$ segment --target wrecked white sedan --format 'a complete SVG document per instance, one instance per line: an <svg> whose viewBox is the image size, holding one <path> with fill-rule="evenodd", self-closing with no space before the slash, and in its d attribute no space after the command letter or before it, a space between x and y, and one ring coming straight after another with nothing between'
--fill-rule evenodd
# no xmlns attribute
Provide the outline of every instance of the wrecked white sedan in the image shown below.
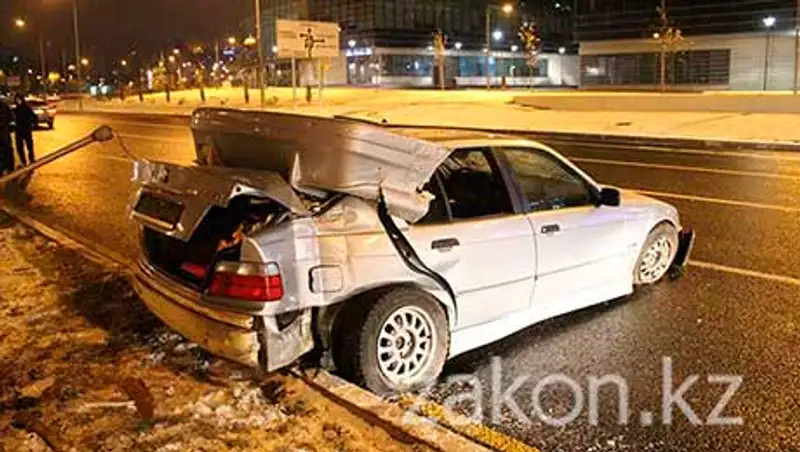
<svg viewBox="0 0 800 452"><path fill-rule="evenodd" d="M694 234L682 229L676 208L651 198L601 186L555 151L535 142L466 131L390 128L351 120L220 109L200 109L193 115L192 124L199 166L186 167L150 162L137 163L131 216L141 224L142 253L135 287L148 307L168 325L216 355L267 371L283 368L316 349L344 375L378 393L410 390L435 379L449 357L483 346L539 321L630 294L636 285L653 284L686 262Z"/></svg>

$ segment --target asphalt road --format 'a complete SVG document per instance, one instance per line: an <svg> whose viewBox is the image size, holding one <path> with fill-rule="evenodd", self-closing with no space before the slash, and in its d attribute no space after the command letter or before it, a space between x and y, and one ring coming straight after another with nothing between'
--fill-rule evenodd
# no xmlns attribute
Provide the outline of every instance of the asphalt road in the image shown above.
<svg viewBox="0 0 800 452"><path fill-rule="evenodd" d="M554 144L601 182L643 191L677 205L685 224L697 229L698 239L687 277L640 291L628 298L537 325L498 343L456 358L446 368L446 377L430 396L448 404L455 394L466 400L469 394L482 396L477 412L483 420L545 451L603 450L800 450L800 199L800 154L763 152L668 150ZM82 151L38 171L29 190L31 199L18 202L31 216L133 259L137 251L135 230L125 213L131 170L130 160L116 141ZM189 164L194 156L186 119L83 115L59 116L56 130L35 133L40 154L85 134L100 123L112 124L131 153L139 157ZM743 382L718 417L741 419L741 425L709 425L712 412L728 387L739 376ZM683 395L701 425L692 425L685 411L669 403L669 395L694 374L698 378ZM590 419L590 377L614 376L617 386L602 386L597 402L597 426ZM627 425L619 422L618 391L623 381L629 395ZM513 396L520 413L515 414L512 404L493 403L516 382L520 383ZM480 383L449 384L446 378L473 374ZM575 419L563 426L552 425L575 409ZM663 410L665 395L674 418L669 426ZM466 401L457 406L470 415L476 406ZM673 377L665 389L665 374ZM673 372L664 372L668 362Z"/></svg>

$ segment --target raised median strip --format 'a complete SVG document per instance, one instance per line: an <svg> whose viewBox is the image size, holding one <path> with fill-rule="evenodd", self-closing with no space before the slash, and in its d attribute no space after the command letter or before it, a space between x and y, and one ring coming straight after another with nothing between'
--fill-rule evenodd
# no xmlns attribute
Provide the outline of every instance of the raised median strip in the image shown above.
<svg viewBox="0 0 800 452"><path fill-rule="evenodd" d="M432 402L418 398L404 397L397 403L382 398L325 371L319 370L302 371L295 369L289 372L296 378L300 378L322 395L373 425L383 429L391 436L402 443L420 444L432 450L445 451L484 451L491 450L536 452L537 450L486 426L469 421ZM56 227L49 226L13 207L0 202L0 210L41 235L64 247L78 252L94 262L114 270L129 273L133 271L133 262L117 253L98 244L89 245L86 239L76 238L74 233L63 231Z"/></svg>

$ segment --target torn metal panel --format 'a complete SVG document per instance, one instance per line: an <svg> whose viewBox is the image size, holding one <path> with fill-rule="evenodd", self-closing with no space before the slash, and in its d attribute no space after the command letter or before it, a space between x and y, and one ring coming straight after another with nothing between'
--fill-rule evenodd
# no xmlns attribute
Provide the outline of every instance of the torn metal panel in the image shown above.
<svg viewBox="0 0 800 452"><path fill-rule="evenodd" d="M287 366L295 361L300 357L313 349L314 341L312 330L312 310L304 310L297 318L282 330L278 326L275 317L258 317L256 323L256 327L259 331L259 342L261 347L260 362L261 368L268 372L274 371Z"/></svg>
<svg viewBox="0 0 800 452"><path fill-rule="evenodd" d="M448 156L449 149L431 142L394 133L377 125L339 119L267 112L204 108L196 111L192 119L192 129L198 149L212 148L216 160L229 167L266 170L278 173L299 190L312 189L339 192L374 201L378 199L379 188L383 190L391 213L413 223L427 213L430 196L420 191L436 169Z"/></svg>

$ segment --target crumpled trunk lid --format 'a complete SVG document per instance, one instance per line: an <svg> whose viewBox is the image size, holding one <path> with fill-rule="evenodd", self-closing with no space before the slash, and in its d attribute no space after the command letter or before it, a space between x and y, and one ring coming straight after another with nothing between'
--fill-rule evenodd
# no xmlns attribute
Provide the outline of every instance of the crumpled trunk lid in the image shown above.
<svg viewBox="0 0 800 452"><path fill-rule="evenodd" d="M306 206L287 182L275 172L219 167L187 167L161 162L137 161L134 165L133 181L135 188L129 207L131 217L151 229L170 237L184 241L190 240L198 226L210 209L216 207L226 208L235 197L245 196L273 201L295 215L301 216L310 215Z"/></svg>
<svg viewBox="0 0 800 452"><path fill-rule="evenodd" d="M431 196L421 189L441 163L447 158L450 151L434 143L398 134L377 125L350 120L281 113L212 108L202 108L195 111L191 124L198 154L198 160L228 167L270 171L279 174L297 190L312 192L316 190L342 193L377 202L382 191L390 213L407 221L415 222L427 213Z"/></svg>

